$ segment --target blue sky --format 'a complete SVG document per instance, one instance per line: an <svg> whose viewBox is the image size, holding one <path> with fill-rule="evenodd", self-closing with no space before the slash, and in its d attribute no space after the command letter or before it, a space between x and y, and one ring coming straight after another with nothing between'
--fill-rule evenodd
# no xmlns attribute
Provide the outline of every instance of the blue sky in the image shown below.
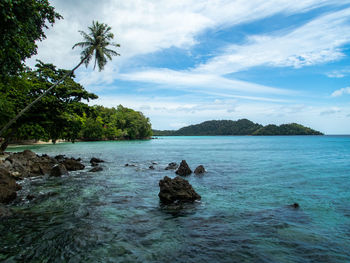
<svg viewBox="0 0 350 263"><path fill-rule="evenodd" d="M92 67L77 69L77 80L88 90L97 94L100 98L92 103L112 107L120 104L143 112L151 121L154 129L177 129L183 126L213 119L236 119L245 118L263 124L277 124L297 122L329 134L350 134L350 0L309 0L305 1L273 0L230 1L224 0L209 1L199 0L153 0L103 0L96 3L92 0L80 1L50 1L64 18L47 31L47 39L39 44L38 55L28 61L28 65L33 65L36 58L69 69L79 62L79 51L70 48L81 39L78 30L86 30L94 19L109 24L116 36L116 42L121 44L119 51L122 57L117 57L101 72L93 71Z"/></svg>

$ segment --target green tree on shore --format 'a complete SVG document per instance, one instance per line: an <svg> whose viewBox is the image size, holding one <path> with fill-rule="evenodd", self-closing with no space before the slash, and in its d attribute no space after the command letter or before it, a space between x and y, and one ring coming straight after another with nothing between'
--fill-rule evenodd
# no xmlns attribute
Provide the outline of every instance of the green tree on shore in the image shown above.
<svg viewBox="0 0 350 263"><path fill-rule="evenodd" d="M57 86L69 76L73 75L76 69L78 69L84 62L87 67L93 56L95 60L94 68L98 66L100 72L103 69L107 62L107 59L111 60L113 56L118 56L119 54L115 51L107 47L111 46L118 47L121 45L110 42L114 37L113 33L111 33L111 27L103 23L93 21L92 25L89 29L89 33L85 33L84 31L80 31L84 39L84 42L80 42L74 45L73 48L78 47L78 46L84 48L81 54L81 60L78 65L71 70L67 72L59 80L43 93L41 94L33 101L24 108L13 118L5 125L4 125L0 131L0 136L1 138L10 127L13 124L26 112L35 104L39 101L48 93Z"/></svg>

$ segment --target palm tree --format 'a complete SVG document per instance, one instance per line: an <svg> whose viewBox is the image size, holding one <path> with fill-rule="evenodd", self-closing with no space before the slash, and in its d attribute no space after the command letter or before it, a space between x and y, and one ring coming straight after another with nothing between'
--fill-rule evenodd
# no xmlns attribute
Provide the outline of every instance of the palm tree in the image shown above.
<svg viewBox="0 0 350 263"><path fill-rule="evenodd" d="M108 48L109 46L120 47L120 44L112 43L111 41L114 37L110 27L106 24L93 21L91 26L88 28L90 33L86 33L83 31L79 31L84 38L83 42L76 43L73 47L73 49L76 47L82 47L83 49L81 53L81 59L80 63L71 70L67 72L64 76L48 89L39 96L32 102L23 109L1 129L0 136L13 124L27 111L44 96L64 80L67 76L73 75L74 71L80 67L84 62L87 67L93 56L94 58L94 70L97 64L99 71L103 70L107 62L107 59L112 60L112 56L119 56L120 54L113 50Z"/></svg>

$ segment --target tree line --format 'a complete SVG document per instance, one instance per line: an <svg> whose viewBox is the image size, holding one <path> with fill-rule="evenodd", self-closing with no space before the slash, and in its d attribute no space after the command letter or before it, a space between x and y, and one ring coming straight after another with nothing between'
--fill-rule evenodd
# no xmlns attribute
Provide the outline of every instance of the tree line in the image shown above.
<svg viewBox="0 0 350 263"><path fill-rule="evenodd" d="M149 119L139 112L119 106L111 109L100 106L89 107L85 102L97 98L95 94L87 92L80 84L74 81L74 73L83 63L87 66L93 60L100 72L112 57L121 55L111 48L121 46L112 42L114 35L108 25L93 21L87 32L79 31L84 40L77 43L72 48L78 47L82 48L80 62L71 70L57 69L56 66L39 61L34 70L25 66L25 60L37 53L37 42L46 38L45 31L49 25L53 25L56 21L63 18L50 4L48 0L11 0L0 2L0 152L4 151L11 140L30 139L42 139L55 141L59 139L65 139L73 142L77 139L93 140L110 139L140 139L149 137L152 133Z"/></svg>
<svg viewBox="0 0 350 263"><path fill-rule="evenodd" d="M241 119L236 121L228 120L218 120L206 121L202 123L194 125L187 126L175 131L169 130L159 131L161 130L153 130L153 135L158 136L193 136L236 135L322 135L322 133L309 128L299 124L294 123L288 124L283 124L279 126L275 125L268 125L264 126L260 124L254 123L252 121L245 119Z"/></svg>

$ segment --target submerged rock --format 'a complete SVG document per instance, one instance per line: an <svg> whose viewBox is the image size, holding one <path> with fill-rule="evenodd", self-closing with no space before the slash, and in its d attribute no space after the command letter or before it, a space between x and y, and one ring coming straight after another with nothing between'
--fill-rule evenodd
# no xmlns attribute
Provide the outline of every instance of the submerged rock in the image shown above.
<svg viewBox="0 0 350 263"><path fill-rule="evenodd" d="M170 162L172 163L169 163L167 167L166 166L165 170L175 170L178 166L178 164L174 162Z"/></svg>
<svg viewBox="0 0 350 263"><path fill-rule="evenodd" d="M67 175L68 173L67 169L66 169L65 165L61 164L58 164L56 165L52 168L50 172L50 176L59 177L63 175Z"/></svg>
<svg viewBox="0 0 350 263"><path fill-rule="evenodd" d="M175 173L181 176L186 176L191 174L192 172L192 171L189 167L186 161L184 160L182 160L178 169Z"/></svg>
<svg viewBox="0 0 350 263"><path fill-rule="evenodd" d="M88 171L90 172L96 172L103 171L103 168L99 166L95 166L97 167L93 167L93 168Z"/></svg>
<svg viewBox="0 0 350 263"><path fill-rule="evenodd" d="M90 163L92 164L95 163L99 163L104 162L104 160L97 158L94 157L90 159Z"/></svg>
<svg viewBox="0 0 350 263"><path fill-rule="evenodd" d="M152 165L148 167L150 168L148 169L154 170L156 168Z"/></svg>
<svg viewBox="0 0 350 263"><path fill-rule="evenodd" d="M10 209L4 206L3 207L0 203L0 218L4 218L12 216L12 213Z"/></svg>
<svg viewBox="0 0 350 263"><path fill-rule="evenodd" d="M206 172L206 171L203 165L199 165L195 170L194 173L198 175L198 174L202 174Z"/></svg>
<svg viewBox="0 0 350 263"><path fill-rule="evenodd" d="M296 209L300 208L300 205L298 203L294 203L288 206L291 206L289 207Z"/></svg>
<svg viewBox="0 0 350 263"><path fill-rule="evenodd" d="M180 177L175 177L177 178L172 179L166 176L163 178L164 179L159 181L160 191L158 195L160 199L160 201L166 204L169 204L177 202L192 202L196 200L201 200L201 195L197 194L188 181Z"/></svg>

